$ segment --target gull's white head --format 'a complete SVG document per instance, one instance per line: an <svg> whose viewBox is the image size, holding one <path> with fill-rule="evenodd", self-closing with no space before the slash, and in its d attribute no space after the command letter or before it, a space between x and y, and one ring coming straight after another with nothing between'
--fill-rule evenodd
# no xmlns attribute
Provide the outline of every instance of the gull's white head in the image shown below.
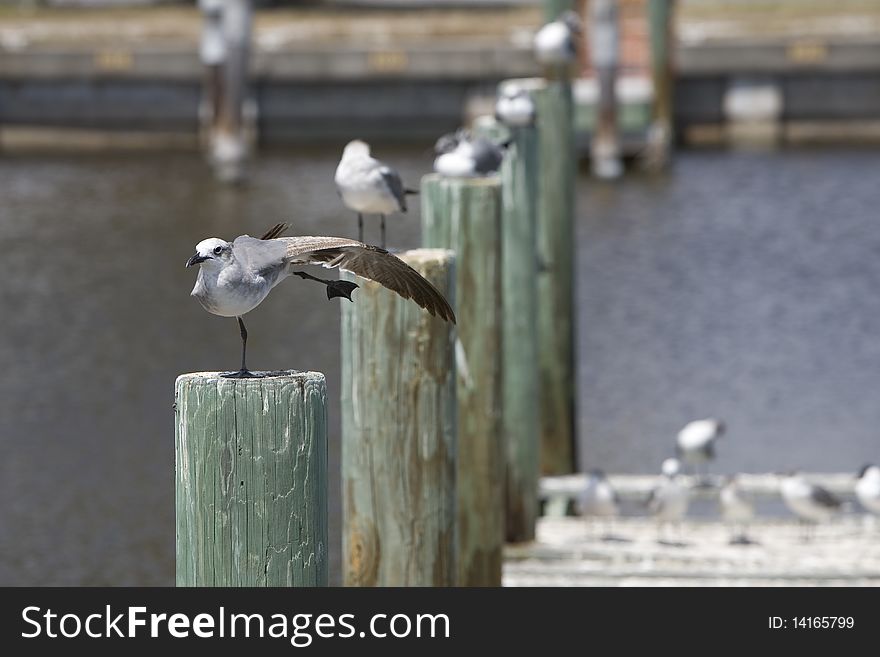
<svg viewBox="0 0 880 657"><path fill-rule="evenodd" d="M661 473L667 477L675 477L681 472L681 464L679 460L675 458L666 458L661 465Z"/></svg>
<svg viewBox="0 0 880 657"><path fill-rule="evenodd" d="M198 264L208 268L219 268L231 260L232 256L232 244L218 238L207 238L196 245L196 253L187 260L186 265L188 267Z"/></svg>
<svg viewBox="0 0 880 657"><path fill-rule="evenodd" d="M360 140L353 140L346 145L343 152L343 158L354 157L370 157L370 146L366 143Z"/></svg>

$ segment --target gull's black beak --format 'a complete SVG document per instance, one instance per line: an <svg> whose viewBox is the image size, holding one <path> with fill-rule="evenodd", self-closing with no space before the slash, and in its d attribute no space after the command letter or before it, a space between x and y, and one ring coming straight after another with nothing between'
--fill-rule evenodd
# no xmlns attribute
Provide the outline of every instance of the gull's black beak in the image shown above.
<svg viewBox="0 0 880 657"><path fill-rule="evenodd" d="M210 256L203 256L197 253L188 259L186 263L186 268L200 263L210 258Z"/></svg>

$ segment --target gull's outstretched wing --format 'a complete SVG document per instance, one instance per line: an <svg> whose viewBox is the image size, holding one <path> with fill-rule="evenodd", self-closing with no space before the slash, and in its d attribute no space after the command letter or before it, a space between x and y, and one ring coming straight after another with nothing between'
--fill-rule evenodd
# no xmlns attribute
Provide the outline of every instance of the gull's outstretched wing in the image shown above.
<svg viewBox="0 0 880 657"><path fill-rule="evenodd" d="M374 281L395 292L404 298L412 300L433 315L455 323L454 312L445 298L431 283L400 259L381 248L367 245L352 239L331 237L297 237L293 238L280 238L270 241L286 245L288 261L292 264L318 264L328 268L337 268Z"/></svg>
<svg viewBox="0 0 880 657"><path fill-rule="evenodd" d="M285 245L278 239L263 240L254 238L244 234L235 239L232 246L234 258L248 271L257 274L261 274L269 270L281 268L287 265L287 250Z"/></svg>

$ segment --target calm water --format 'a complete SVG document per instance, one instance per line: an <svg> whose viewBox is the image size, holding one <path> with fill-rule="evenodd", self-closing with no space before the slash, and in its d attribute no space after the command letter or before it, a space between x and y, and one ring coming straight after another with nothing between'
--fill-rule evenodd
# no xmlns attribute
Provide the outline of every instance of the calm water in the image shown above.
<svg viewBox="0 0 880 657"><path fill-rule="evenodd" d="M235 321L208 315L188 296L195 274L182 266L197 241L209 235L257 234L278 220L293 220L296 232L354 235L354 220L341 209L331 182L339 149L263 153L254 165L251 183L242 189L219 189L195 155L36 156L0 158L0 237L4 250L0 297L0 447L0 584L173 584L174 549L173 498L173 380L182 371L237 368L240 341ZM880 365L880 229L880 189L872 172L880 168L880 155L864 152L791 152L783 154L683 153L670 176L660 179L632 177L612 188L581 180L578 237L580 461L612 471L651 472L669 454L673 433L689 419L715 413L727 419L731 434L720 450L717 470L771 470L792 466L823 470L850 470L878 456ZM321 287L291 279L249 317L249 363L255 368L315 369L327 373L330 400L338 399L338 302L328 302ZM378 148L414 184L431 163L421 148ZM419 237L417 207L411 218L390 224L392 246L415 245ZM338 466L338 415L331 406L331 472ZM331 532L338 546L339 515L337 498L332 501Z"/></svg>

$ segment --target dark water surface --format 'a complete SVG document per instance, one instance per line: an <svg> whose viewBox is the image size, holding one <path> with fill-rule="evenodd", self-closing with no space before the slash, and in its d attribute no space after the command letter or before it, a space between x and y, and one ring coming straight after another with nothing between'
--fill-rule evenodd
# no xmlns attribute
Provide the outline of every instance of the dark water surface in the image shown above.
<svg viewBox="0 0 880 657"><path fill-rule="evenodd" d="M173 478L173 381L180 372L237 368L240 342L235 321L208 315L188 296L196 273L182 265L202 237L258 234L278 220L293 220L295 233L354 235L354 219L341 208L331 181L340 149L330 148L263 153L253 165L251 183L240 189L218 188L196 154L0 157L0 243L3 249L0 313L0 584L172 584L174 567ZM652 472L669 452L674 432L690 418L718 413L729 422L730 437L721 447L717 469L762 471L794 466L818 470L852 470L866 460L879 460L880 314L879 153L829 151L767 154L682 153L671 175L658 179L631 177L613 188L581 179L578 222L579 418L581 463L615 472ZM338 490L338 301L328 302L321 286L291 278L248 317L250 363L253 368L317 370L327 373L331 424L331 486ZM431 164L423 149L384 147L377 154L398 166L412 186ZM391 247L417 245L419 225L417 208L408 218L390 222ZM331 505L332 563L338 563L339 503L335 493ZM368 236L378 237L378 225L368 224Z"/></svg>

